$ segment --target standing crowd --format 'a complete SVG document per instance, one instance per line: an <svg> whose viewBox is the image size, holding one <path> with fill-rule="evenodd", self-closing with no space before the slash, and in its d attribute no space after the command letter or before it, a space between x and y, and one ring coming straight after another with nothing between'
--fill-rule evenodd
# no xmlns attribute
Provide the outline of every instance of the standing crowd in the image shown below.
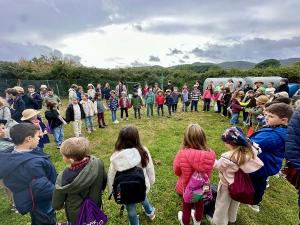
<svg viewBox="0 0 300 225"><path fill-rule="evenodd" d="M209 83L201 94L199 82L195 82L191 90L185 84L180 91L170 80L164 90L156 84L152 87L135 85L132 95L128 94L128 90L122 81L112 90L107 82L103 88L99 83L96 87L89 83L86 93L82 87L74 84L69 88L69 104L64 115L60 111L62 100L43 84L37 93L34 86L29 85L26 92L20 87L6 89L6 99L0 97L0 178L13 208L22 215L30 213L32 225L47 225L62 224L56 222L55 210L65 209L67 224L72 225L94 222L84 218L86 214L93 214L83 207L87 204L94 204L95 208L94 218L101 215L101 225L108 220L101 210L103 192L107 186L110 193L118 204L124 205L127 211L130 225L139 225L139 219L136 209L136 204L141 202L145 215L151 220L155 219L156 211L148 194L155 181L155 171L151 151L141 143L138 129L132 125L127 125L120 130L110 160L110 164L107 174L102 160L90 154L90 143L83 135L81 128L83 119L87 135L95 131L94 117L96 116L99 129L107 127L105 111L110 109L112 124L118 124L117 111L120 110L120 120L129 120L129 110L132 106L135 119L141 119L141 108L145 106L147 118L154 117L154 106L158 115L163 117L166 109L168 118L178 111L178 102L182 103L181 113L198 111L198 102L203 99L203 112L208 112L213 105L213 111L225 117L230 117L230 124L234 126L225 130L221 137L224 144L224 151L218 160L212 146L208 145L205 132L199 124L190 124L186 128L180 148L174 157L173 170L178 179L176 186L176 191L182 201L182 209L178 213L179 224L189 225L191 217L195 225L201 223L207 203L214 201L214 211L206 217L212 224L221 225L236 222L239 204L248 204L251 209L258 212L270 177L279 173L285 158L288 171L296 171L293 176L297 178L300 173L300 107L297 101L298 109L293 110L288 94L288 79L282 79L279 87L275 89L271 81L265 89L263 81L256 81L254 88L240 83L236 86L230 78L225 85ZM53 134L55 142L67 167L58 174L48 155L43 150L45 144L50 143L48 134ZM219 181L214 200L210 181L213 170L217 170L219 174ZM72 123L74 137L64 140L64 125ZM48 122L43 123L40 110L45 106L45 117ZM238 191L233 187L237 185L241 188ZM241 115L244 123L238 122ZM292 175L287 171L286 176Z"/></svg>

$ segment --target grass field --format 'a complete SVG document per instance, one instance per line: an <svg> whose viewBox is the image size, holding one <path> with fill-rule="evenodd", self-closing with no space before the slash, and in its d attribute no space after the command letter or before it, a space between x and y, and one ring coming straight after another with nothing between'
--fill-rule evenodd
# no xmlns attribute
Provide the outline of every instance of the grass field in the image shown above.
<svg viewBox="0 0 300 225"><path fill-rule="evenodd" d="M214 113L193 112L183 113L179 112L170 118L163 118L155 116L153 119L147 119L143 110L142 119L138 120L133 118L133 112L130 111L130 117L129 121L122 121L117 126L111 123L110 111L105 113L106 120L109 126L104 129L97 129L97 131L89 135L85 134L91 144L92 154L102 159L107 169L109 165L109 158L113 151L115 142L120 128L127 124L133 124L138 127L143 144L148 147L155 162L156 178L156 182L150 192L149 197L157 211L156 218L152 223L143 215L141 207L138 205L138 211L140 215L140 224L149 224L166 225L179 224L177 220L177 213L180 208L180 200L175 191L176 177L172 170L172 163L176 153L179 149L182 141L184 130L189 123L198 123L205 129L210 147L215 150L218 156L225 151L223 144L220 139L220 135L229 125L228 119L220 116ZM267 192L261 205L261 209L260 213L256 213L243 204L240 208L236 225L277 225L299 224L298 217L297 194L295 189L282 178L271 177L270 182L270 187ZM0 225L22 225L30 224L30 220L29 216L22 216L11 211L7 197L3 189L0 189ZM109 217L109 224L118 225L128 225L127 215L119 216L119 206L112 200L108 200L107 189L104 194L104 208L105 212ZM67 165L65 165L58 151L53 143L48 144L45 150L50 156L59 173ZM67 138L72 136L71 124L65 127L65 135ZM64 210L58 212L57 217L59 222L65 221ZM213 183L218 183L217 171L213 172ZM209 224L205 219L202 224Z"/></svg>

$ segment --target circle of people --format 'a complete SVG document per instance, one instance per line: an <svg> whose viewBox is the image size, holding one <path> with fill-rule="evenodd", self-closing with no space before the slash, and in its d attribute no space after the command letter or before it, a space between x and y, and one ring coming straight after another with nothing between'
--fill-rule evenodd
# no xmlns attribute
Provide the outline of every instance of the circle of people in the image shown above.
<svg viewBox="0 0 300 225"><path fill-rule="evenodd" d="M32 224L61 224L56 222L55 211L64 208L68 222L62 224L81 224L82 214L88 213L81 208L87 197L100 209L102 204L102 194L107 184L117 203L124 204L128 213L128 220L131 225L140 224L136 209L136 203L141 203L145 214L150 220L154 220L156 210L147 195L155 181L154 164L149 150L141 144L138 129L132 125L127 125L120 130L110 162L108 173L106 174L102 160L90 155L89 141L81 134L81 120L85 119L85 127L88 133L95 131L93 115L97 115L99 128L105 128L104 111L110 109L113 123L118 124L116 112L119 107L121 111L121 119L128 119L128 109L133 106L135 118L141 118L140 108L145 104L147 108L147 117L153 117L153 107L156 106L158 116L164 116L164 104L168 109L168 117L177 112L177 105L180 98L182 102L182 112L193 111L198 111L198 101L203 98L203 112L210 111L211 102L216 113L231 117L230 124L239 125L239 113L243 115L243 130L237 127L232 127L225 130L221 137L227 150L217 161L215 151L208 146L205 132L199 124L191 124L187 126L180 149L176 155L173 164L174 173L178 176L176 190L182 200L182 210L178 212L179 223L187 225L192 217L193 224L200 224L204 215L213 224L221 225L236 222L239 203L247 203L254 211L259 212L261 202L268 184L268 179L280 172L284 158L288 160L288 168L299 170L299 146L300 124L300 109L293 111L286 91L282 91L287 85L287 80L283 78L277 91L270 82L265 89L262 81L256 82L253 88L247 86L234 88L233 82L230 78L225 85L209 83L201 95L199 81L189 90L185 84L180 92L169 80L164 92L156 83L153 87L146 86L142 92L140 85L135 85L133 95L128 97L126 87L121 80L113 91L107 83L103 89L99 84L96 88L90 83L86 94L74 83L69 90L69 104L64 118L60 113L61 99L43 84L39 93L35 92L34 86L28 85L28 92L24 94L24 88L18 87L6 89L6 100L0 97L0 137L0 177L15 210L22 214L30 213ZM43 151L44 144L49 143L48 133L52 133L64 160L69 166L57 175L55 168L47 155ZM135 192L130 192L131 181L125 181L120 185L117 180L122 180L124 176L142 179L142 187ZM252 184L248 187L248 183L239 183L243 198L238 197L233 185L237 182L236 177L241 172ZM219 183L214 195L209 179L214 168L219 171ZM75 137L64 140L63 126L72 121ZM45 125L41 120L39 109L46 105L45 118L49 122ZM142 189L140 198L135 196ZM296 104L300 108L299 100ZM250 188L253 193L248 193Z"/></svg>

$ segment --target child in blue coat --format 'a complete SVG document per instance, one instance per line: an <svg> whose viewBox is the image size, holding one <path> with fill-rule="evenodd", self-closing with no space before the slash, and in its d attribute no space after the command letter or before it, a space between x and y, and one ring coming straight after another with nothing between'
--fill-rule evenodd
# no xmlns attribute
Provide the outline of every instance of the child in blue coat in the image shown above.
<svg viewBox="0 0 300 225"><path fill-rule="evenodd" d="M266 120L266 125L253 134L251 135L250 139L254 142L258 144L262 152L257 156L262 160L264 164L262 168L255 172L250 174L251 179L255 190L255 194L254 205L251 206L252 209L259 212L259 204L262 200L267 183L268 177L276 174L280 171L284 157L285 151L285 140L287 132L287 126L290 119L293 113L292 108L288 105L284 103L275 103L270 105L265 109L264 113Z"/></svg>
<svg viewBox="0 0 300 225"><path fill-rule="evenodd" d="M118 103L118 98L116 97L116 93L113 89L110 93L111 96L110 97L108 101L108 105L110 110L111 110L112 116L112 121L114 124L118 124L120 122L117 119L117 117L116 112L119 106Z"/></svg>

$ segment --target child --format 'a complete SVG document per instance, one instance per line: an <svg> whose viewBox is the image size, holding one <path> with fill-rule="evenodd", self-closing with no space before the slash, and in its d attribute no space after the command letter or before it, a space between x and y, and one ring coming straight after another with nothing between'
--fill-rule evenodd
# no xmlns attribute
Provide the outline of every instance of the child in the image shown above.
<svg viewBox="0 0 300 225"><path fill-rule="evenodd" d="M122 171L130 169L136 166L142 168L144 173L145 179L146 189L146 193L150 192L150 187L154 184L155 180L155 174L153 162L149 151L146 147L142 146L137 128L131 125L129 125L122 128L120 132L117 140L115 146L115 150L110 159L110 165L108 173L108 183L109 193L113 192L112 191L112 187L114 180L117 171ZM130 225L139 225L139 219L136 210L136 204L127 204L126 207L128 213L129 221ZM151 204L147 196L146 198L142 203L145 213L152 221L155 217L155 208Z"/></svg>
<svg viewBox="0 0 300 225"><path fill-rule="evenodd" d="M200 91L199 90L197 85L194 85L191 95L191 101L192 99L191 106L191 112L192 112L194 108L197 113L198 111L198 102L201 95Z"/></svg>
<svg viewBox="0 0 300 225"><path fill-rule="evenodd" d="M232 111L231 116L230 124L233 125L238 125L239 123L239 114L243 109L239 102L241 101L241 96L239 92L240 91L235 91L232 96L231 102L231 106L230 107Z"/></svg>
<svg viewBox="0 0 300 225"><path fill-rule="evenodd" d="M227 116L229 115L228 110L227 110L230 104L230 101L232 96L229 88L227 87L226 87L222 89L223 95L221 100L221 104L223 107L222 116L226 117Z"/></svg>
<svg viewBox="0 0 300 225"><path fill-rule="evenodd" d="M92 84L88 84L87 88L89 89L87 91L88 99L93 100L95 96L96 91L93 85ZM82 99L83 101L83 98Z"/></svg>
<svg viewBox="0 0 300 225"><path fill-rule="evenodd" d="M94 127L94 117L95 113L94 106L93 102L89 99L91 97L87 95L89 94L83 94L82 97L82 101L80 102L84 111L85 115L85 127L87 131L89 134L93 131L97 131L96 130ZM94 100L94 97L93 98Z"/></svg>
<svg viewBox="0 0 300 225"><path fill-rule="evenodd" d="M63 160L70 166L65 169L58 175L53 195L53 207L58 210L65 208L68 224L75 225L80 209L82 203L87 197L93 200L100 209L102 202L102 193L106 187L107 177L102 160L90 155L89 152L89 142L86 138L80 137L74 137L66 140L61 146L61 152Z"/></svg>
<svg viewBox="0 0 300 225"><path fill-rule="evenodd" d="M31 123L38 127L40 136L38 146L42 152L43 151L44 145L50 142L46 128L45 124L38 118L38 116L40 113L40 111L37 111L33 109L27 109L22 112L22 116L21 121L23 121L25 123Z"/></svg>
<svg viewBox="0 0 300 225"><path fill-rule="evenodd" d="M151 115L153 118L153 108L155 99L155 95L152 88L150 86L149 90L145 96L145 103L147 107L147 117L149 118Z"/></svg>
<svg viewBox="0 0 300 225"><path fill-rule="evenodd" d="M275 92L276 89L272 86L274 86L274 82L269 82L267 88L265 90L265 95L269 98L273 96Z"/></svg>
<svg viewBox="0 0 300 225"><path fill-rule="evenodd" d="M172 92L172 96L174 100L174 104L172 106L172 112L175 113L177 112L177 107L179 99L180 93L178 92L178 88L176 87L174 87L174 91Z"/></svg>
<svg viewBox="0 0 300 225"><path fill-rule="evenodd" d="M52 207L52 197L56 176L56 171L53 165L47 156L35 150L39 142L39 128L30 123L22 123L14 126L10 129L10 135L15 147L13 151L8 153L0 153L0 179L3 179L5 186L12 191L15 205L18 212L23 215L29 212L31 217L31 224L56 225L55 213Z"/></svg>
<svg viewBox="0 0 300 225"><path fill-rule="evenodd" d="M57 106L58 107L61 103L61 101L59 97L55 94L54 95L53 89L49 88L48 89L48 96L44 98L43 102L46 107L47 105L47 103L51 101L51 102L55 102Z"/></svg>
<svg viewBox="0 0 300 225"><path fill-rule="evenodd" d="M48 121L48 124L50 128L52 131L55 141L57 145L57 149L59 149L64 139L64 129L63 125L67 124L66 123L66 122L62 117L57 107L57 103L55 102L51 102L51 101L47 103L47 109L45 112L45 117Z"/></svg>
<svg viewBox="0 0 300 225"><path fill-rule="evenodd" d="M202 96L204 102L203 111L204 112L206 111L210 111L210 104L211 100L213 97L213 89L212 85L208 85L206 89L203 94L203 98Z"/></svg>
<svg viewBox="0 0 300 225"><path fill-rule="evenodd" d="M262 95L255 99L256 101L256 106L252 108L249 110L249 114L251 118L251 124L255 126L259 125L263 126L265 124L260 124L257 118L259 115L263 115L263 111L265 107L265 105L269 100L268 96Z"/></svg>
<svg viewBox="0 0 300 225"><path fill-rule="evenodd" d="M14 145L9 138L6 137L7 133L7 131L4 123L0 123L0 152L11 151L14 146Z"/></svg>
<svg viewBox="0 0 300 225"><path fill-rule="evenodd" d="M99 128L105 128L107 126L104 120L104 114L105 110L107 110L106 106L103 103L101 99L101 95L100 93L96 93L95 95L94 102L94 108L95 114L97 114Z"/></svg>
<svg viewBox="0 0 300 225"><path fill-rule="evenodd" d="M196 171L205 173L209 178L211 175L216 156L214 151L209 148L207 144L206 137L203 129L197 124L190 124L186 129L183 141L183 146L181 150L177 153L175 159L173 163L173 169L175 173L179 178L176 185L176 190L179 195L183 196L184 191L192 175ZM190 220L191 210L194 206L196 211L192 213L194 224L200 225L203 214L204 202L190 203L185 203L183 200L182 205L182 211L178 211L178 219L182 225L188 225Z"/></svg>
<svg viewBox="0 0 300 225"><path fill-rule="evenodd" d="M228 188L234 181L234 176L236 172L240 169L246 173L250 173L256 171L262 167L263 165L262 161L257 157L258 152L256 147L254 147L252 143L242 132L239 128L233 127L229 128L223 133L221 138L225 145L228 151L222 154L220 159L216 161L215 166L219 171L219 182L217 195L214 215L213 216L213 224L218 225L224 225L230 223L235 223L239 206L239 202L232 199L229 194Z"/></svg>
<svg viewBox="0 0 300 225"><path fill-rule="evenodd" d="M141 117L140 110L143 105L143 103L142 99L138 94L138 92L134 92L134 93L131 99L131 105L132 105L134 110L134 114L135 118L137 118L137 114L138 114L138 118L141 119Z"/></svg>
<svg viewBox="0 0 300 225"><path fill-rule="evenodd" d="M72 122L73 128L73 130L75 137L78 137L82 135L81 131L82 121L85 117L85 114L82 105L79 103L77 98L73 98L71 103L66 110L66 122L68 123Z"/></svg>
<svg viewBox="0 0 300 225"><path fill-rule="evenodd" d="M119 104L121 111L121 120L123 120L123 114L125 111L126 119L127 121L128 119L128 109L130 108L130 104L129 100L125 91L124 90L121 94L121 98L119 100Z"/></svg>
<svg viewBox="0 0 300 225"><path fill-rule="evenodd" d="M168 109L168 113L169 113L168 117L171 117L172 107L174 103L174 99L171 94L171 90L169 89L167 89L166 92L166 97L165 104L167 105Z"/></svg>
<svg viewBox="0 0 300 225"><path fill-rule="evenodd" d="M264 164L262 168L255 172L250 174L251 179L255 190L255 194L254 205L250 207L257 212L259 212L259 204L262 200L267 183L267 178L276 174L280 171L284 157L285 147L285 140L287 132L287 126L290 119L293 113L292 108L288 105L284 103L274 103L267 107L264 112L265 117L266 121L266 126L260 129L250 136L250 140L258 144L262 151L258 156L262 160Z"/></svg>
<svg viewBox="0 0 300 225"><path fill-rule="evenodd" d="M165 98L163 94L163 91L162 90L158 90L157 93L157 95L155 99L157 107L157 113L159 117L160 115L160 109L162 113L162 116L164 116L164 111L163 107L165 102Z"/></svg>
<svg viewBox="0 0 300 225"><path fill-rule="evenodd" d="M254 107L256 106L256 101L254 96L254 92L253 90L249 90L246 94L244 98L240 103L241 106L244 107L243 114L243 121L245 125L250 125L251 121L250 120L249 110Z"/></svg>
<svg viewBox="0 0 300 225"><path fill-rule="evenodd" d="M187 112L187 109L190 103L190 94L186 85L184 85L182 91L181 95L182 103L182 110L183 112Z"/></svg>
<svg viewBox="0 0 300 225"><path fill-rule="evenodd" d="M110 97L108 101L108 105L110 110L111 110L112 116L112 121L114 124L118 124L120 122L117 120L117 116L116 112L119 106L118 104L118 100L116 96L116 93L113 89L110 93Z"/></svg>

